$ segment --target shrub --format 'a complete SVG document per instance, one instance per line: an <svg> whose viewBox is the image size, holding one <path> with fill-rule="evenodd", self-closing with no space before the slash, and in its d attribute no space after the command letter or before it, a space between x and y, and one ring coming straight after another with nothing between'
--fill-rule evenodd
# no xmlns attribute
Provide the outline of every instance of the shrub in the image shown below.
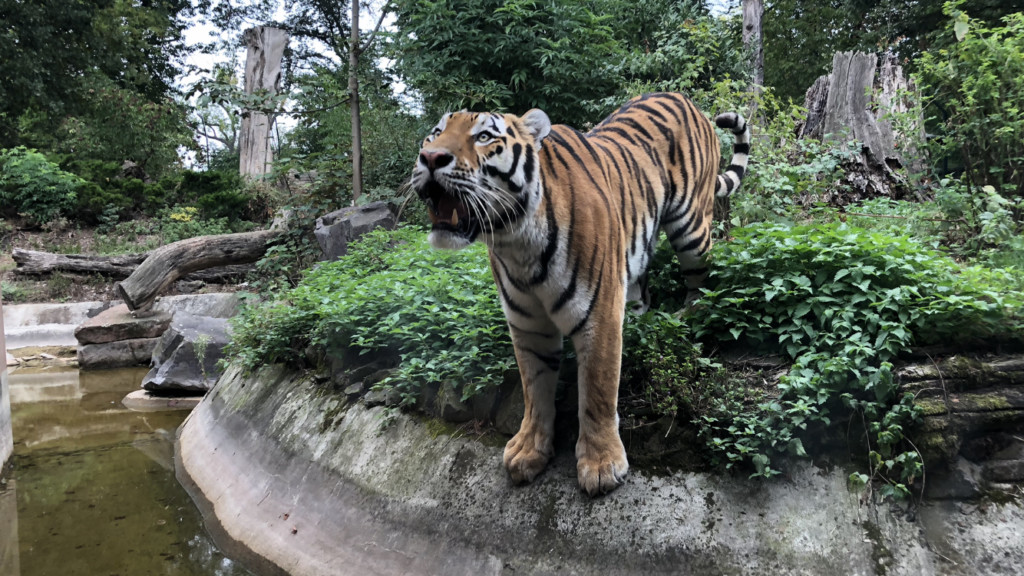
<svg viewBox="0 0 1024 576"><path fill-rule="evenodd" d="M934 158L949 159L966 174L965 182L972 191L991 185L1000 194L1024 197L1024 156L1019 143L1024 140L1024 41L1024 12L1003 17L1004 26L991 28L961 11L962 1L945 3L943 11L951 19L944 33L949 41L947 47L926 52L918 59L916 79L924 96L925 110L933 115L928 119L937 133L928 146Z"/></svg>
<svg viewBox="0 0 1024 576"><path fill-rule="evenodd" d="M197 206L205 218L223 218L235 220L243 218L249 213L250 198L242 192L231 190L223 190L201 196L197 201Z"/></svg>
<svg viewBox="0 0 1024 576"><path fill-rule="evenodd" d="M83 184L82 180L76 176L62 170L40 153L23 147L0 151L0 211L21 214L37 224L45 223L70 210L74 205L77 191Z"/></svg>
<svg viewBox="0 0 1024 576"><path fill-rule="evenodd" d="M413 403L424 386L449 382L458 386L464 398L499 384L515 363L506 325L483 245L457 252L432 250L427 244L424 231L413 228L401 228L396 231L376 230L351 246L348 254L336 262L325 263L308 273L294 289L281 293L277 301L252 307L243 312L235 328L231 352L241 363L250 367L269 362L319 361L329 352L350 357L372 353L398 363L397 373L380 385L397 389L406 405Z"/></svg>
<svg viewBox="0 0 1024 576"><path fill-rule="evenodd" d="M31 299L31 292L19 283L3 281L0 285L0 298L4 303L13 304L25 302Z"/></svg>
<svg viewBox="0 0 1024 576"><path fill-rule="evenodd" d="M707 424L716 430L712 447L729 462L750 461L760 474L771 475L770 455L781 447L793 449L792 443L811 424L827 426L835 415L854 410L864 413L874 449L871 458L900 459L901 465L891 469L889 492L904 493L921 468L915 454L899 451L903 427L916 417L910 398L899 398L889 362L913 344L958 343L997 336L1020 339L1024 331L1020 313L1024 300L1014 288L1021 280L1008 273L960 267L949 258L906 237L892 237L838 224L815 226L760 225L734 230L736 239L716 249L708 288L690 319L697 337L719 342L737 341L748 349L784 354L795 362L780 384L780 397L756 410Z"/></svg>
<svg viewBox="0 0 1024 576"><path fill-rule="evenodd" d="M1023 225L1015 219L1015 213L1020 214L1024 208L1024 196L1011 199L1003 196L991 185L985 185L980 188L971 188L966 177L959 180L949 179L940 180L935 191L935 205L946 215L945 239L959 251L968 254L976 254L983 250L1006 245L1010 241L1019 237Z"/></svg>
<svg viewBox="0 0 1024 576"><path fill-rule="evenodd" d="M226 172L208 171L204 172L186 171L181 174L179 186L178 202L193 202L208 195L229 191L239 191L242 187L242 180L238 172Z"/></svg>
<svg viewBox="0 0 1024 576"><path fill-rule="evenodd" d="M184 105L169 98L151 101L136 91L118 86L116 81L97 74L89 74L82 80L84 89L80 95L81 99L80 116L66 118L55 136L54 150L80 159L114 163L119 166L126 160L132 160L149 175L156 179L176 170L180 162L178 152L181 147L195 147Z"/></svg>

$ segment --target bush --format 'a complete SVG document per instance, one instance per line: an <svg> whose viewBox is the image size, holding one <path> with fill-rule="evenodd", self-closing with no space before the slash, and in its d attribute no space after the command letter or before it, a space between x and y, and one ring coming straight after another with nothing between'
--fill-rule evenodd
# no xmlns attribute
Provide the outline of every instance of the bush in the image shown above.
<svg viewBox="0 0 1024 576"><path fill-rule="evenodd" d="M181 174L180 182L178 186L179 190L178 201L188 203L194 202L206 196L227 191L239 191L242 187L242 178L237 172L196 171L186 171Z"/></svg>
<svg viewBox="0 0 1024 576"><path fill-rule="evenodd" d="M178 151L181 147L195 148L184 105L169 98L152 101L137 92L117 85L116 81L92 73L83 79L81 115L67 118L56 135L54 150L80 159L114 163L119 166L126 160L132 160L151 177L159 178L178 169L180 163Z"/></svg>
<svg viewBox="0 0 1024 576"><path fill-rule="evenodd" d="M1003 17L1004 26L991 28L961 12L962 1L946 3L943 11L951 19L944 33L949 41L948 47L926 52L918 59L916 79L924 96L925 110L932 114L929 121L937 135L929 141L928 147L934 158L951 160L955 167L964 171L966 184L973 192L990 185L1000 194L1024 197L1024 152L1019 144L1024 140L1024 51L1024 12Z"/></svg>
<svg viewBox="0 0 1024 576"><path fill-rule="evenodd" d="M903 427L916 417L910 398L898 398L889 362L912 345L936 343L955 344L996 337L1020 340L1024 332L1021 313L1024 301L1017 289L1022 279L1009 273L961 267L949 258L906 237L892 237L838 224L815 226L758 225L734 230L736 239L715 249L708 288L690 319L697 337L721 343L734 340L745 348L788 356L795 363L780 384L780 398L753 411L705 423L715 429L712 448L729 462L750 461L761 475L771 475L770 456L781 448L795 449L793 443L810 424L827 427L834 415L855 410L864 414L871 437L872 456L902 463L890 469L888 491L903 494L919 473L920 463L915 454L899 451Z"/></svg>
<svg viewBox="0 0 1024 576"><path fill-rule="evenodd" d="M395 231L376 230L350 246L349 253L338 261L326 263L308 273L294 289L282 293L277 301L245 309L235 326L231 354L250 368L264 363L305 361L316 364L328 353L350 357L369 354L399 363L396 373L380 385L397 389L406 405L413 403L424 386L449 382L458 386L464 398L500 384L506 372L516 366L506 325L483 245L456 252L434 250L428 246L424 231L413 228L401 228Z"/></svg>
<svg viewBox="0 0 1024 576"><path fill-rule="evenodd" d="M70 210L74 205L78 189L83 185L83 181L75 175L65 172L37 151L21 147L0 151L0 209L7 215L21 214L36 224L43 224Z"/></svg>
<svg viewBox="0 0 1024 576"><path fill-rule="evenodd" d="M196 203L202 215L207 218L222 218L236 220L248 215L250 199L247 195L239 191L224 190L205 195L199 198Z"/></svg>

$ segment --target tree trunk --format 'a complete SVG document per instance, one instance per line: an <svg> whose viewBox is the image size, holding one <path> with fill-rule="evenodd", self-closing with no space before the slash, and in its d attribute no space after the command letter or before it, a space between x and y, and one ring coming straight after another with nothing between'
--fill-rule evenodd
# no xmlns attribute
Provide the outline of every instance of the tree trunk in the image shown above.
<svg viewBox="0 0 1024 576"><path fill-rule="evenodd" d="M172 283L191 272L231 264L254 263L265 254L269 243L281 233L282 229L273 228L264 231L196 237L172 243L152 251L143 263L125 280L117 284L117 291L131 310L146 310L151 307L157 296Z"/></svg>
<svg viewBox="0 0 1024 576"><path fill-rule="evenodd" d="M841 51L834 55L832 73L818 78L805 95L805 102L809 115L797 134L801 137L837 141L857 140L862 148L852 161L846 165L847 193L826 198L806 199L810 201L824 200L835 205L843 205L869 198L879 197L902 198L908 190L904 176L896 169L921 165L922 159L912 146L896 144L910 140L894 130L890 115L894 112L909 111L901 92L909 87L892 55L886 55L880 68L876 55ZM911 131L923 131L923 118L911 119Z"/></svg>
<svg viewBox="0 0 1024 576"><path fill-rule="evenodd" d="M352 0L351 29L349 57L348 84L351 119L352 147L352 206L362 194L362 174L361 127L358 74L358 66L360 54L359 17L359 0Z"/></svg>
<svg viewBox="0 0 1024 576"><path fill-rule="evenodd" d="M262 26L248 30L244 36L248 49L245 68L245 91L246 95L261 94L272 96L279 91L281 80L281 62L284 50L288 43L289 33L284 30ZM260 177L270 172L273 158L270 136L274 119L265 106L261 108L251 108L243 111L241 133L239 139L240 165L240 174L246 177Z"/></svg>
<svg viewBox="0 0 1024 576"><path fill-rule="evenodd" d="M89 274L96 273L115 278L126 278L147 258L148 253L113 256L65 255L15 248L12 252L12 257L17 265L15 273L21 275L43 275L59 271L65 272Z"/></svg>
<svg viewBox="0 0 1024 576"><path fill-rule="evenodd" d="M16 274L26 276L38 276L60 272L80 274L97 274L111 278L120 279L129 277L142 262L148 257L150 253L133 254L110 257L106 256L68 255L26 250L15 248L11 254L17 265ZM201 280L207 282L224 282L237 281L245 277L254 268L250 265L229 265L205 270L198 270L190 273L183 279L190 280Z"/></svg>
<svg viewBox="0 0 1024 576"><path fill-rule="evenodd" d="M751 55L752 85L753 90L759 90L764 81L763 38L762 22L763 8L763 0L743 0L743 29L742 36L744 45Z"/></svg>

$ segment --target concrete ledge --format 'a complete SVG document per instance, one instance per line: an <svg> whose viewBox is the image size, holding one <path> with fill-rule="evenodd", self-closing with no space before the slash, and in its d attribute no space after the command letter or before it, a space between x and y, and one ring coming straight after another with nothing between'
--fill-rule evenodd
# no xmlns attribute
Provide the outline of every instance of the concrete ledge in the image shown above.
<svg viewBox="0 0 1024 576"><path fill-rule="evenodd" d="M232 367L178 431L177 475L196 500L221 547L260 574L326 575L335 574L757 574L1017 574L1024 563L1024 511L1016 504L999 505L998 514L977 514L965 520L962 510L936 506L913 522L883 506L866 505L846 488L847 470L823 470L805 463L792 464L785 479L767 482L704 473L677 473L666 476L634 470L625 485L607 496L591 500L578 490L571 448L559 449L552 464L532 485L513 487L501 466L501 445L463 437L452 427L376 407L345 406L345 395L278 368L267 368L247 377ZM945 561L955 554L957 565Z"/></svg>
<svg viewBox="0 0 1024 576"><path fill-rule="evenodd" d="M15 349L36 346L76 346L78 343L74 336L74 328L115 304L116 303L95 301L63 304L34 304L4 305L3 311L7 337L7 349Z"/></svg>

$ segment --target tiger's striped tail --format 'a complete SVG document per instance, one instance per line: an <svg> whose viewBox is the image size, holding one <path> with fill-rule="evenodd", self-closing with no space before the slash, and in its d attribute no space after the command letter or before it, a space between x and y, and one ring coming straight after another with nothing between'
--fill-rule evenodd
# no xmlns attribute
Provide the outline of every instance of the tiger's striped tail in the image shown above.
<svg viewBox="0 0 1024 576"><path fill-rule="evenodd" d="M719 197L728 197L738 188L746 170L750 146L750 130L746 121L740 114L731 112L721 114L715 117L714 121L719 128L730 130L735 136L735 142L733 148L733 154L730 164L723 174L719 175L715 191L715 195Z"/></svg>

